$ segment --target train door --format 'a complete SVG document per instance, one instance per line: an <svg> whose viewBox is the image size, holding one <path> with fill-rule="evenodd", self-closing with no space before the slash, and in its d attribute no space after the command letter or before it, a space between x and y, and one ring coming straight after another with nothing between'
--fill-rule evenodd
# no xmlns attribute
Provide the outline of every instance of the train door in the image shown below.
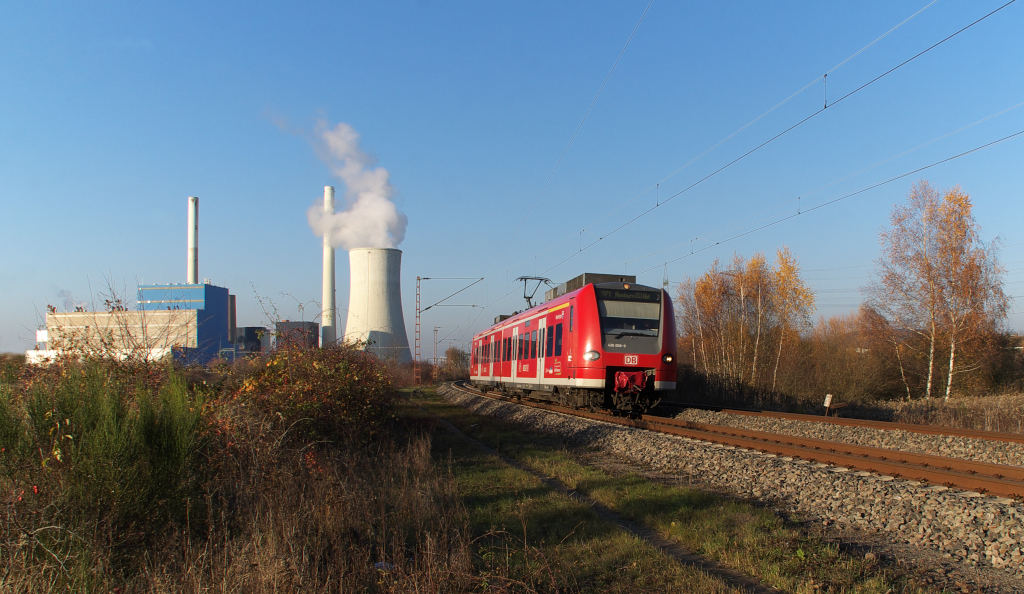
<svg viewBox="0 0 1024 594"><path fill-rule="evenodd" d="M519 327L513 327L512 332L512 344L510 360L511 358L511 380L513 384L517 381L518 377L519 354L520 350L518 347L519 345Z"/></svg>
<svg viewBox="0 0 1024 594"><path fill-rule="evenodd" d="M489 338L487 355L489 376L489 380L492 381L495 379L495 362L497 347L496 335L491 335Z"/></svg>
<svg viewBox="0 0 1024 594"><path fill-rule="evenodd" d="M545 345L545 337L547 330L547 321L546 315L537 320L539 327L538 332L536 365L537 369L536 381L539 386L546 384L546 361L544 345Z"/></svg>

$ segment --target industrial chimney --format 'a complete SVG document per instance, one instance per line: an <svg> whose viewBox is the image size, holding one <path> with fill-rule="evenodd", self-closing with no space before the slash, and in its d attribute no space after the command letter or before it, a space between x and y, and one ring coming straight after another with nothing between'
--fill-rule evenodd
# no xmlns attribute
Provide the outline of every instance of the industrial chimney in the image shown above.
<svg viewBox="0 0 1024 594"><path fill-rule="evenodd" d="M321 335L321 347L327 347L337 341L335 287L335 248L331 245L329 232L325 232L323 239L323 271ZM324 186L324 209L325 217L331 217L334 213L334 199L335 189L331 186Z"/></svg>
<svg viewBox="0 0 1024 594"><path fill-rule="evenodd" d="M198 284L198 197L188 197L188 250L187 273L187 284Z"/></svg>
<svg viewBox="0 0 1024 594"><path fill-rule="evenodd" d="M401 250L390 248L354 248L349 251L350 269L350 297L344 338L346 342L365 341L369 350L386 360L404 363L412 361L402 310L400 287Z"/></svg>

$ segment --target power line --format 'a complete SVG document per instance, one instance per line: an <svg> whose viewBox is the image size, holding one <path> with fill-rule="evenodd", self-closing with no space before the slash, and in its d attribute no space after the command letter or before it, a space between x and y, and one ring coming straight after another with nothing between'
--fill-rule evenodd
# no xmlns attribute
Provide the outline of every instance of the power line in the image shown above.
<svg viewBox="0 0 1024 594"><path fill-rule="evenodd" d="M938 0L934 0L928 4L829 70L825 75L816 77L803 87L717 143L704 151L683 165L630 199L584 227L580 232L581 235L588 228L602 221L647 193L652 189L657 189L660 185L736 136L768 115L772 113L840 67L896 30L934 4ZM565 239L553 244L538 254L575 237L575 233ZM823 109L811 116L816 115L825 109Z"/></svg>
<svg viewBox="0 0 1024 594"><path fill-rule="evenodd" d="M531 206L515 231L495 261L496 265L516 237L537 204L568 151L604 89L635 34L654 1L650 0L648 4L616 59L594 98L585 113L566 146L562 152Z"/></svg>
<svg viewBox="0 0 1024 594"><path fill-rule="evenodd" d="M827 106L816 111L772 137L683 189L677 192L665 200L639 214L581 249L576 253L569 256L554 266L545 271L545 273L571 259L636 221L711 178L820 114L827 110ZM915 55L836 100L831 105L833 106L857 93L946 42L956 36L988 18L1018 0L1010 1Z"/></svg>
<svg viewBox="0 0 1024 594"><path fill-rule="evenodd" d="M721 172L760 149L818 115L827 109L828 106L833 106L866 88L871 85L920 57L981 22L1015 2L1017 0L1011 0L1001 6L969 24L918 53L850 92L842 96L835 101L816 111L805 118L735 159L710 174L671 196L664 201L660 201L656 206L648 209L633 219L605 234L589 244L585 246L581 244L579 251L553 265L540 274L546 273L566 262L592 247L601 241L626 227L632 223L700 184ZM715 145L687 164L681 167L665 178L668 179L697 160L713 150L739 133L775 110L814 84L820 79L824 80L824 77L838 68L863 51L894 31L932 5L933 1L872 42L837 65L821 77L817 77L810 83L777 105ZM593 223L595 224L625 206L634 201L651 189L651 187L618 207ZM762 228L776 224L798 215L793 215L783 219L722 241L729 241L737 237L751 233ZM513 293L515 291L510 291L505 294L483 308L477 318L477 320L484 310L488 309ZM888 183L895 180L939 164L946 161L944 160L887 181L881 183ZM950 158L949 160L960 157L990 145L986 145ZM556 243L555 245L562 243L577 236L576 232L562 241ZM512 240L503 249L499 259L505 253ZM517 235L526 219L524 218L517 229L516 233ZM577 234L582 238L582 233L586 233L586 227ZM1014 135L995 142L1001 142L1010 138ZM808 210L813 210L826 204L823 204ZM660 181L652 187L659 187ZM535 205L540 196L540 193L534 203ZM855 194L851 194L839 199L841 199ZM867 188L861 191L864 191L872 188ZM675 261L682 258L678 258L673 261ZM531 205L531 213L533 208ZM545 248L545 251L550 248Z"/></svg>
<svg viewBox="0 0 1024 594"><path fill-rule="evenodd" d="M434 304L422 310L424 312L436 306L440 306L443 302L484 280L483 278L476 278L474 282L442 299ZM464 278L460 277L451 277L443 279L427 277L425 277L421 280L472 280L476 277L468 277Z"/></svg>
<svg viewBox="0 0 1024 594"><path fill-rule="evenodd" d="M996 117L1023 106L1024 101L986 117L910 149L876 163L790 199L784 201L743 218L724 225L691 239L627 261L622 264L629 264L687 245L691 245L698 241L705 240L739 225L749 220L782 207L793 202L799 202L804 198L875 168L899 158ZM793 211L785 211L777 217ZM797 206L798 214L801 208Z"/></svg>
<svg viewBox="0 0 1024 594"><path fill-rule="evenodd" d="M666 263L672 263L712 248L723 243L745 236L768 227L773 226L785 221L865 192L953 160L1001 143L1024 134L1024 129L1017 132L958 154L870 185L857 190L819 203L800 212L793 213L778 220L770 222L750 230L738 234L682 256L642 271L636 274L643 274L662 267Z"/></svg>
<svg viewBox="0 0 1024 594"><path fill-rule="evenodd" d="M530 208L517 227L515 231L501 251L491 267L486 273L484 278L488 278L495 265L499 262L508 248L515 239L542 196L554 175L596 103L642 22L652 5L654 0L650 0L641 16L621 50L584 115L542 186ZM473 323L484 313L482 309ZM505 296L512 293L508 292Z"/></svg>

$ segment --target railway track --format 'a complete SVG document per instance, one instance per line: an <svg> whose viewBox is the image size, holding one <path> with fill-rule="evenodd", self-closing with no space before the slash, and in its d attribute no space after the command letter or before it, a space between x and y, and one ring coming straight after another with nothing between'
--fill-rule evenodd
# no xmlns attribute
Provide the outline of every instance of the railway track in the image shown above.
<svg viewBox="0 0 1024 594"><path fill-rule="evenodd" d="M844 426L889 430L900 430L915 433L933 435L945 435L1024 444L1024 434L1005 433L990 431L928 426L903 423L831 417L816 415L726 408L675 402L661 402L657 408L667 408L684 409L691 408L744 416L772 418L829 424Z"/></svg>
<svg viewBox="0 0 1024 594"><path fill-rule="evenodd" d="M632 418L614 415L608 412L592 412L567 408L543 402L518 400L522 405L600 421L694 439L779 456L832 465L837 472L858 470L998 496L1024 499L1024 467L989 463L823 440L790 436L648 415ZM453 385L463 391L497 400L512 401L504 397L486 395L467 386L461 381ZM867 421L862 425L851 419L837 419L851 425L874 427L877 422ZM887 429L904 427L893 427L894 423L883 423Z"/></svg>

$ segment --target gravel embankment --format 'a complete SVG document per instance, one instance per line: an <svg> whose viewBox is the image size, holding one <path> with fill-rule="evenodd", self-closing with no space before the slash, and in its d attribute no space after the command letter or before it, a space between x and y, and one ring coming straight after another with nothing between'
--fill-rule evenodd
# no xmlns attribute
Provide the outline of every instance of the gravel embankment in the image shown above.
<svg viewBox="0 0 1024 594"><path fill-rule="evenodd" d="M742 415L694 409L688 409L674 417L684 420L807 438L811 438L911 452L937 455L999 464L1024 465L1024 444L960 437L923 434L900 430L883 430L860 427L851 427L817 422Z"/></svg>
<svg viewBox="0 0 1024 594"><path fill-rule="evenodd" d="M453 403L536 430L559 435L569 443L597 447L654 468L693 476L698 481L742 495L773 502L808 516L863 530L888 533L891 540L931 547L971 565L985 565L1001 568L1024 579L1024 505L1005 499L994 498L926 484L786 458L560 414L475 396L445 386L437 392Z"/></svg>

